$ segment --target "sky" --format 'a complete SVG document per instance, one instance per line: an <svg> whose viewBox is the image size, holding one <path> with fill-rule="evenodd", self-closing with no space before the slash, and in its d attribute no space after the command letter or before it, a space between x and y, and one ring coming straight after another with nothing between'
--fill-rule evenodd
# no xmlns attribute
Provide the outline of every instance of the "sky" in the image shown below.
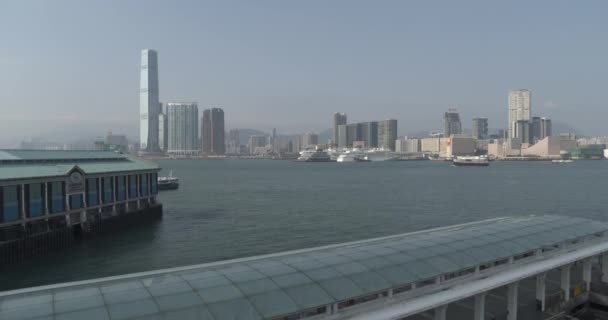
<svg viewBox="0 0 608 320"><path fill-rule="evenodd" d="M398 118L400 133L441 130L443 113L450 107L459 108L464 128L470 128L472 117L488 116L491 128L507 127L507 90L521 88L531 89L533 114L566 123L588 135L607 135L608 101L608 2L600 0L580 1L545 0L537 1L436 0L386 1L333 0L277 1L158 1L154 0L54 1L2 0L0 6L0 147L16 147L21 140L34 137L58 139L105 135L107 131L137 137L139 121L139 62L141 49L150 48L158 51L161 102L197 101L200 109L219 106L225 110L226 128L276 129L281 133L319 131L331 127L333 111L347 112L350 122Z"/></svg>

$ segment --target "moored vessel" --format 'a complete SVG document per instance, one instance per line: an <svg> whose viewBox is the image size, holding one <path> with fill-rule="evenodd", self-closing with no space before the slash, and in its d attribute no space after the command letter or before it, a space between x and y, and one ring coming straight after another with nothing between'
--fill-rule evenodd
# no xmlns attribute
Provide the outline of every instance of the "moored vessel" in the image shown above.
<svg viewBox="0 0 608 320"><path fill-rule="evenodd" d="M566 164L573 163L574 161L570 159L558 159L560 160L555 159L557 160L552 160L552 163L555 164Z"/></svg>
<svg viewBox="0 0 608 320"><path fill-rule="evenodd" d="M365 153L358 149L354 149L352 150L348 150L338 156L336 160L338 162L368 162L371 160L368 160Z"/></svg>
<svg viewBox="0 0 608 320"><path fill-rule="evenodd" d="M386 149L380 148L378 149L372 149L365 151L365 155L364 159L375 162L376 161L388 161L397 160L398 156L396 153Z"/></svg>
<svg viewBox="0 0 608 320"><path fill-rule="evenodd" d="M298 157L296 161L305 162L332 162L332 161L328 153L319 148L314 149L316 150L304 150L300 152L300 156Z"/></svg>
<svg viewBox="0 0 608 320"><path fill-rule="evenodd" d="M489 161L488 157L484 156L458 156L452 159L452 161L453 165L458 166L489 166Z"/></svg>
<svg viewBox="0 0 608 320"><path fill-rule="evenodd" d="M174 190L179 188L179 180L177 177L173 177L173 174L171 169L169 177L158 177L158 189L161 190Z"/></svg>

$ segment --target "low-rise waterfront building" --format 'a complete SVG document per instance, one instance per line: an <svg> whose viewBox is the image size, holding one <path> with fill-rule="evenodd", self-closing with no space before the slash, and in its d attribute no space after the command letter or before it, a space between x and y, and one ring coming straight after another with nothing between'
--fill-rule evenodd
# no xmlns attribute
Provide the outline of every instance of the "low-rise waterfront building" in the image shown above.
<svg viewBox="0 0 608 320"><path fill-rule="evenodd" d="M560 158L561 154L561 144L560 137L550 136L539 141L535 144L527 148L523 148L521 152L521 156L530 156L544 158Z"/></svg>
<svg viewBox="0 0 608 320"><path fill-rule="evenodd" d="M604 158L604 151L607 145L603 144L589 144L587 145L581 145L575 150L570 153L570 154L573 159L596 160Z"/></svg>
<svg viewBox="0 0 608 320"><path fill-rule="evenodd" d="M410 139L404 139L406 138L402 139L397 139L395 142L396 152L403 153L420 153L421 151L421 139L414 138Z"/></svg>
<svg viewBox="0 0 608 320"><path fill-rule="evenodd" d="M446 139L446 150L445 157L463 156L470 155L474 155L476 150L476 139L466 136L453 136Z"/></svg>
<svg viewBox="0 0 608 320"><path fill-rule="evenodd" d="M421 139L421 151L424 152L429 153L438 154L440 150L440 143L442 138L423 138L425 139Z"/></svg>
<svg viewBox="0 0 608 320"><path fill-rule="evenodd" d="M63 242L55 240L73 237L74 233L79 234L95 232L101 228L105 221L115 221L121 217L157 216L162 214L162 207L156 200L158 166L114 152L76 151L0 150L0 264L13 261L33 253L43 251L51 246Z"/></svg>

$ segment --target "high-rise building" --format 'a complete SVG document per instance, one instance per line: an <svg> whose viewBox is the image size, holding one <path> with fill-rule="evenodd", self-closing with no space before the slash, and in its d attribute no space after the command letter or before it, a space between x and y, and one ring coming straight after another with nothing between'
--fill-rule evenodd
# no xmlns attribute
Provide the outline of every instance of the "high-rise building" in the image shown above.
<svg viewBox="0 0 608 320"><path fill-rule="evenodd" d="M212 133L212 148L211 152L215 154L225 154L225 128L224 111L220 108L211 108Z"/></svg>
<svg viewBox="0 0 608 320"><path fill-rule="evenodd" d="M279 147L276 135L276 128L273 128L272 130L272 134L270 137L270 143L272 150L273 153L278 153L280 148Z"/></svg>
<svg viewBox="0 0 608 320"><path fill-rule="evenodd" d="M375 121L360 123L360 129L361 133L360 137L360 141L364 142L365 147L370 148L376 148L378 145L378 123L379 122Z"/></svg>
<svg viewBox="0 0 608 320"><path fill-rule="evenodd" d="M309 148L313 148L317 146L319 142L318 141L319 137L317 134L311 133L305 133L301 135L302 147L304 149Z"/></svg>
<svg viewBox="0 0 608 320"><path fill-rule="evenodd" d="M249 147L249 153L252 154L262 154L266 153L266 136L262 135L253 135L255 136L250 136L248 145Z"/></svg>
<svg viewBox="0 0 608 320"><path fill-rule="evenodd" d="M196 103L167 103L168 143L167 152L172 154L183 155L192 155L197 154L199 150L198 133L198 107Z"/></svg>
<svg viewBox="0 0 608 320"><path fill-rule="evenodd" d="M158 132L159 140L159 147L160 151L165 152L167 151L168 147L168 128L167 115L163 113L160 113L158 117L159 127L159 134Z"/></svg>
<svg viewBox="0 0 608 320"><path fill-rule="evenodd" d="M530 123L530 142L532 143L536 143L537 141L541 140L541 118L539 117L532 117L532 119Z"/></svg>
<svg viewBox="0 0 608 320"><path fill-rule="evenodd" d="M540 139L543 139L547 137L552 136L552 124L551 119L544 117L540 119Z"/></svg>
<svg viewBox="0 0 608 320"><path fill-rule="evenodd" d="M515 124L514 129L515 137L517 138L512 138L518 140L522 143L529 143L531 142L530 137L530 127L531 129L530 122L527 120L518 120Z"/></svg>
<svg viewBox="0 0 608 320"><path fill-rule="evenodd" d="M391 150L391 151L395 151L395 142L397 138L397 120L393 119L388 120L378 121L378 147Z"/></svg>
<svg viewBox="0 0 608 320"><path fill-rule="evenodd" d="M488 137L488 119L486 118L475 118L473 119L472 130L472 135L475 139L482 140L487 139Z"/></svg>
<svg viewBox="0 0 608 320"><path fill-rule="evenodd" d="M351 123L353 124L348 124L346 125L347 131L347 147L353 147L355 141L361 141L361 124L357 123Z"/></svg>
<svg viewBox="0 0 608 320"><path fill-rule="evenodd" d="M232 154L239 154L240 152L240 139L239 130L237 129L233 129L228 132L227 151L227 153Z"/></svg>
<svg viewBox="0 0 608 320"><path fill-rule="evenodd" d="M159 125L158 121L161 110L159 99L158 69L157 56L157 52L150 49L144 49L141 53L140 76L140 151L155 152L160 151L159 144Z"/></svg>
<svg viewBox="0 0 608 320"><path fill-rule="evenodd" d="M343 149L348 147L348 134L347 125L345 124L340 124L342 125L338 125L338 136L337 145L339 149Z"/></svg>
<svg viewBox="0 0 608 320"><path fill-rule="evenodd" d="M333 127L332 144L334 147L339 145L338 140L339 142L339 125L343 125L347 124L347 115L344 113L339 113L337 112L333 114Z"/></svg>
<svg viewBox="0 0 608 320"><path fill-rule="evenodd" d="M444 115L444 137L450 137L451 135L462 134L462 127L459 114L457 110L450 108Z"/></svg>
<svg viewBox="0 0 608 320"><path fill-rule="evenodd" d="M214 108L210 109L203 110L201 134L202 146L203 153L210 154L225 154L225 142L224 119L224 111L220 108Z"/></svg>
<svg viewBox="0 0 608 320"><path fill-rule="evenodd" d="M516 134L516 128L515 128L517 121L523 120L527 121L531 121L531 93L528 89L509 90L508 103L509 110L508 135L509 138L519 138Z"/></svg>
<svg viewBox="0 0 608 320"><path fill-rule="evenodd" d="M208 109L203 110L203 115L201 121L201 133L200 137L202 146L201 147L202 152L206 154L211 153L212 139L212 132L211 115L211 111L212 110Z"/></svg>
<svg viewBox="0 0 608 320"><path fill-rule="evenodd" d="M421 139L416 138L412 138L410 139L406 137L404 138L400 138L396 140L395 145L395 151L399 153L417 153L421 152Z"/></svg>

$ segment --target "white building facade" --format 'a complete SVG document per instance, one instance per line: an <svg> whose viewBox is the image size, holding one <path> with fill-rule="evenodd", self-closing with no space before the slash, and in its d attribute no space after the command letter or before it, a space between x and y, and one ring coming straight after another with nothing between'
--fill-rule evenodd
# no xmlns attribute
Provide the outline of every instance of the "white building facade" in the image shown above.
<svg viewBox="0 0 608 320"><path fill-rule="evenodd" d="M508 101L509 111L509 119L508 128L509 138L517 138L516 133L516 128L517 121L531 121L531 92L527 89L518 89L509 91Z"/></svg>
<svg viewBox="0 0 608 320"><path fill-rule="evenodd" d="M167 103L167 120L168 136L167 153L175 155L194 155L199 153L198 131L198 107L196 103Z"/></svg>

